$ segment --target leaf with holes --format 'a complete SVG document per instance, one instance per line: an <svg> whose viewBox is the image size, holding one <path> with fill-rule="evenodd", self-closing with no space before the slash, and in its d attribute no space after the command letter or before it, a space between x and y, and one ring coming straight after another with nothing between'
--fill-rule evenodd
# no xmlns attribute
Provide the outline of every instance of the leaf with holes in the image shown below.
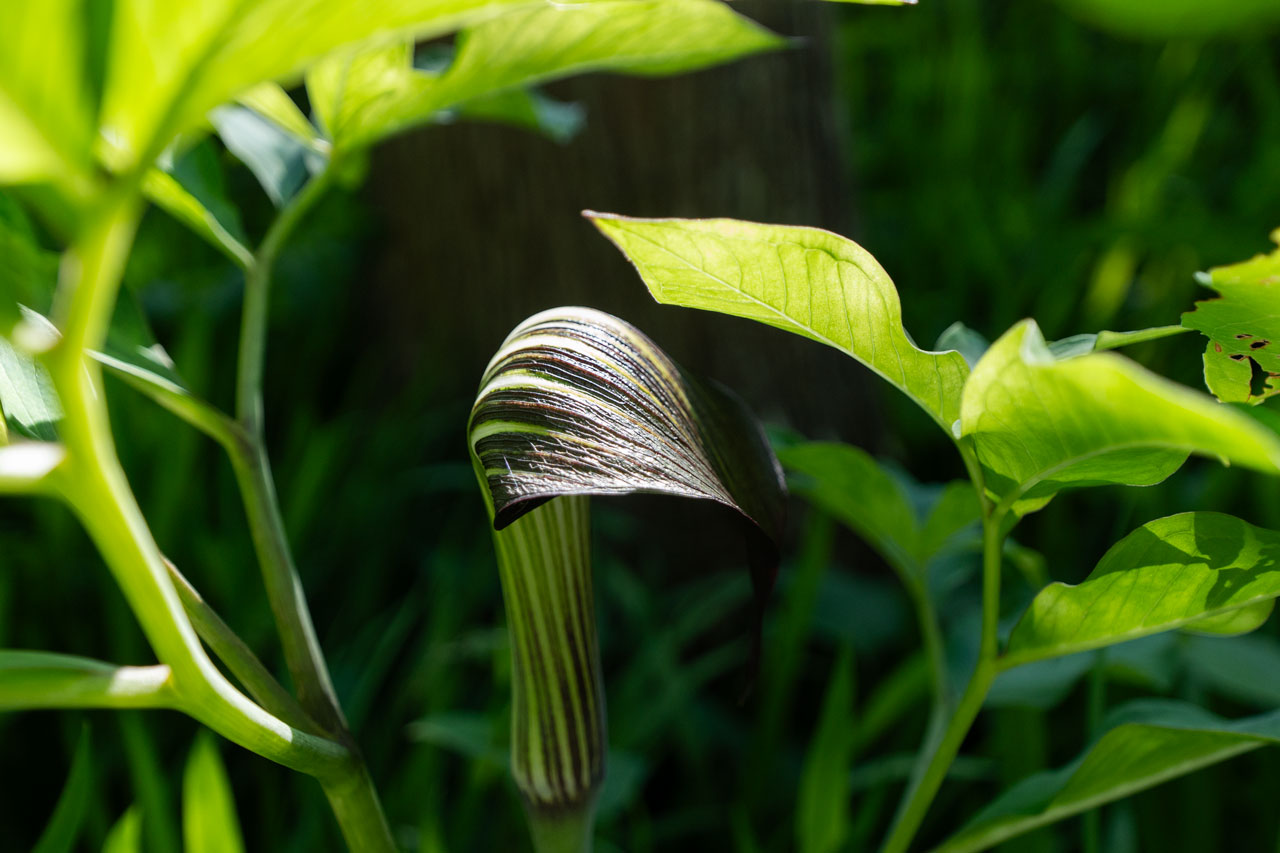
<svg viewBox="0 0 1280 853"><path fill-rule="evenodd" d="M1058 360L1048 348L1036 324L1028 319L1012 328L985 353L964 389L960 433L972 442L984 472L987 489L1001 502L1001 509L1020 514L1037 509L1063 488L1110 484L1149 485L1160 482L1177 470L1193 452L1272 474L1280 473L1280 437L1244 414L1147 371L1134 362L1112 353L1095 353Z"/></svg>
<svg viewBox="0 0 1280 853"><path fill-rule="evenodd" d="M1078 585L1055 583L1040 591L1010 636L1005 667L1105 646L1172 629L1185 628L1212 633L1235 633L1256 628L1267 618L1280 591L1280 533L1253 526L1233 516L1210 512L1189 512L1158 519L1140 527L1110 548L1087 579Z"/></svg>
<svg viewBox="0 0 1280 853"><path fill-rule="evenodd" d="M383 137L429 121L442 110L574 74L603 71L643 75L666 75L724 62L755 52L782 47L784 41L716 0L613 0L604 3L550 4L522 8L472 27L461 34L457 56L442 70L414 68L412 41L361 51L346 51L320 63L308 74L308 91L314 108L336 148L345 149L369 145Z"/></svg>
<svg viewBox="0 0 1280 853"><path fill-rule="evenodd" d="M589 212L585 214L631 260L657 302L715 311L760 321L837 348L869 367L920 405L950 435L959 416L961 391L970 372L963 356L956 351L934 352L918 349L903 326L900 299L892 282L870 253L854 242L827 231L805 227L768 225L732 220L641 219Z"/></svg>
<svg viewBox="0 0 1280 853"><path fill-rule="evenodd" d="M1209 340L1204 356L1205 381L1210 391L1222 401L1258 404L1280 392L1280 312L1280 250L1239 263L1215 268L1202 278L1203 283L1218 292L1219 298L1197 302L1194 310L1181 315L1183 326L1203 333ZM1271 237L1280 243L1279 228Z"/></svg>

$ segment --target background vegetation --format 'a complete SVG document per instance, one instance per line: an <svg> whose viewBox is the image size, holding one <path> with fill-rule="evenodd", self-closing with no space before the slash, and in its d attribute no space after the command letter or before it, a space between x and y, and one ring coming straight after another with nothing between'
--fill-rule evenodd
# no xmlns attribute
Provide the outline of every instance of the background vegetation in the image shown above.
<svg viewBox="0 0 1280 853"><path fill-rule="evenodd" d="M685 365L736 386L780 432L853 441L929 480L962 473L918 411L841 359L730 319L652 307L633 272L576 214L586 206L638 214L724 215L831 227L867 246L899 284L908 330L925 344L959 316L989 335L1033 314L1049 336L1172 323L1199 295L1193 272L1260 252L1280 216L1280 93L1275 42L1257 38L1144 40L1108 35L1045 3L946 1L907 10L746 9L777 29L809 36L789 52L669 81L574 81L552 91L587 105L587 129L563 146L500 126L430 127L375 151L366 192L331 197L302 227L280 260L267 383L268 433L287 522L334 680L403 844L412 850L520 850L528 843L517 797L505 771L509 664L493 557L462 434L483 361L515 322L537 308L582 300L636 322ZM738 557L705 530L730 523L718 509L658 499L595 506L597 586L613 751L599 834L617 850L793 850L802 764L835 663L855 659L851 850L873 845L883 832L925 722L926 700L910 607L885 566L853 538L795 502L789 552L766 629L764 668L746 700L751 594ZM1272 625L1231 641L1161 637L1113 650L1095 676L1010 684L996 693L954 772L984 783L943 792L921 838L935 838L1028 771L1071 759L1100 707L1134 695L1179 695L1236 716L1280 703L1280 645ZM95 712L0 715L0 765L26 774L0 801L4 849L27 849L47 820L84 724L92 730L95 762L88 835L95 850L122 809L140 802L148 850L178 847L178 785L197 724L176 714ZM121 455L158 541L252 646L270 649L271 624L229 464L211 443L124 390L111 398ZM0 504L0 644L146 663L146 644L85 534L60 505ZM1018 554L1029 583L1005 593L1027 600L1043 579L1080 580L1110 543L1148 518L1185 510L1216 508L1280 528L1280 483L1193 461L1164 488L1066 493L1017 534L1041 550ZM232 351L242 281L231 263L155 210L145 220L126 276L191 385L216 401L230 401L234 366L212 355ZM1262 750L1104 810L1105 850L1175 850L1272 849L1280 836L1274 805L1280 757ZM314 782L222 744L250 850L337 849L338 835ZM250 173L225 151L212 148L206 165L259 237L272 209ZM1173 378L1198 387L1202 341L1189 335L1145 345L1131 354ZM959 557L944 626L962 668L977 611L972 565ZM1019 850L1077 850L1078 821L1011 843ZM36 757L49 738L66 744L64 763ZM726 339L754 346L751 358L729 357Z"/></svg>

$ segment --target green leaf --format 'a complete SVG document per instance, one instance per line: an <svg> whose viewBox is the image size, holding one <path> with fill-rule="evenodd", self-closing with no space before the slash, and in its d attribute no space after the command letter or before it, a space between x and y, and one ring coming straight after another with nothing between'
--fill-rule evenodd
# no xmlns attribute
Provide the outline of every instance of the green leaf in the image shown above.
<svg viewBox="0 0 1280 853"><path fill-rule="evenodd" d="M478 98L460 105L456 110L443 111L435 116L436 120L443 122L451 120L455 117L469 120L505 124L540 133L559 143L566 143L575 137L585 123L585 110L579 104L562 102L548 97L535 90L516 89Z"/></svg>
<svg viewBox="0 0 1280 853"><path fill-rule="evenodd" d="M935 344L935 350L940 351L954 350L961 353L971 371L990 346L990 342L978 332L970 328L960 321L956 321L940 334Z"/></svg>
<svg viewBox="0 0 1280 853"><path fill-rule="evenodd" d="M7 193L0 193L0 337L9 337L21 316L20 305L39 311L48 309L56 282L59 259L56 253L44 249L39 243L30 219L15 199Z"/></svg>
<svg viewBox="0 0 1280 853"><path fill-rule="evenodd" d="M263 83L252 88L238 97L239 103L273 122L277 127L299 139L317 151L323 151L325 146L314 126L284 89L276 83Z"/></svg>
<svg viewBox="0 0 1280 853"><path fill-rule="evenodd" d="M233 226L224 222L190 192L173 176L157 169L151 169L143 179L143 191L147 198L215 247L243 269L252 262L252 253L233 232Z"/></svg>
<svg viewBox="0 0 1280 853"><path fill-rule="evenodd" d="M257 112L246 107L230 105L218 107L211 111L209 117L229 150L250 169L277 209L283 206L297 193L309 176L308 159L311 151L299 138Z"/></svg>
<svg viewBox="0 0 1280 853"><path fill-rule="evenodd" d="M142 853L142 813L136 804L130 807L112 827L108 833L101 853Z"/></svg>
<svg viewBox="0 0 1280 853"><path fill-rule="evenodd" d="M85 175L89 171L94 133L83 58L85 53L85 11L80 0L18 0L5 4L4 24L0 29L0 141L0 184L56 181Z"/></svg>
<svg viewBox="0 0 1280 853"><path fill-rule="evenodd" d="M1004 666L1091 649L1163 631L1187 627L1218 632L1255 629L1270 611L1274 598L1280 594L1280 533L1255 527L1234 517L1216 512L1184 513L1151 521L1128 535L1107 552L1087 579L1078 585L1052 584L1038 594L1011 634ZM1239 612L1244 608L1245 623L1205 622L1206 618Z"/></svg>
<svg viewBox="0 0 1280 853"><path fill-rule="evenodd" d="M1201 281L1219 293L1219 298L1197 302L1194 310L1182 315L1182 327L1201 331L1209 340L1204 357L1205 380L1209 390L1222 401L1258 404L1280 391L1280 311L1280 250L1239 263L1212 269ZM1280 243L1280 228L1271 236Z"/></svg>
<svg viewBox="0 0 1280 853"><path fill-rule="evenodd" d="M1080 334L1049 343L1048 348L1055 358L1063 359L1100 351L1104 351L1146 342L1184 333L1188 330L1181 326L1170 325L1125 332L1102 331L1097 333Z"/></svg>
<svg viewBox="0 0 1280 853"><path fill-rule="evenodd" d="M1038 507L1063 488L1110 484L1148 485L1160 482L1179 468L1191 452L1270 473L1280 472L1280 438L1243 414L1154 374L1118 355L1101 352L1058 361L1049 351L1034 321L1020 322L996 342L978 364L964 390L960 434L972 440L990 491L1001 501L1002 509L1022 513Z"/></svg>
<svg viewBox="0 0 1280 853"><path fill-rule="evenodd" d="M1240 720L1225 720L1195 706L1163 700L1140 700L1118 708L1109 718L1106 733L1075 761L1059 769L1038 773L1013 786L972 819L962 830L935 849L935 853L965 853L987 849L1017 835L1133 794L1185 774L1266 745L1280 743L1280 711Z"/></svg>
<svg viewBox="0 0 1280 853"><path fill-rule="evenodd" d="M888 276L871 255L856 243L820 229L765 225L732 220L637 219L589 212L585 214L632 261L657 302L716 311L757 320L832 346L863 363L921 405L949 435L960 412L960 398L969 370L960 352L930 352L917 348L903 328L898 294Z"/></svg>
<svg viewBox="0 0 1280 853"><path fill-rule="evenodd" d="M49 821L31 853L70 853L79 834L93 791L93 776L90 733L88 727L84 726L79 737L70 769L60 797Z"/></svg>
<svg viewBox="0 0 1280 853"><path fill-rule="evenodd" d="M32 440L51 442L57 439L56 422L61 419L62 411L51 379L46 369L31 356L20 350L7 339L0 337L0 408L10 431ZM26 323L47 324L45 320L32 312L26 312Z"/></svg>
<svg viewBox="0 0 1280 853"><path fill-rule="evenodd" d="M1280 7L1272 0L1215 0L1211 3L1200 0L1165 0L1155 3L1144 0L1058 0L1065 8L1096 25L1123 35L1157 39L1184 38L1202 39L1215 35L1230 34L1249 35L1280 24Z"/></svg>
<svg viewBox="0 0 1280 853"><path fill-rule="evenodd" d="M207 0L199 4L156 4L148 0L118 0L115 9L102 111L103 133L132 161L155 154L179 133L203 121L207 112L244 94L263 81L296 79L310 63L336 48L361 43L434 37L520 6L541 5L537 0L405 0L371 3L360 0L265 0L247 4L233 0ZM48 44L44 35L32 43Z"/></svg>
<svg viewBox="0 0 1280 853"><path fill-rule="evenodd" d="M778 449L778 458L792 475L790 484L794 491L853 529L911 584L923 583L928 561L943 550L956 534L970 527L981 518L977 493L968 482L956 482L929 490L922 506L916 505L901 478L893 476L862 449L839 443L811 442Z"/></svg>
<svg viewBox="0 0 1280 853"><path fill-rule="evenodd" d="M461 35L456 58L441 74L413 68L411 41L364 51L348 51L319 63L307 77L311 104L337 149L363 147L394 133L430 121L437 112L500 93L575 74L606 70L643 75L671 74L724 62L747 54L780 47L783 41L716 0L611 0L607 2L537 5L519 9L475 26Z"/></svg>
<svg viewBox="0 0 1280 853"><path fill-rule="evenodd" d="M183 836L185 853L243 853L244 845L231 787L219 753L216 739L207 731L200 731L186 763L183 779Z"/></svg>
<svg viewBox="0 0 1280 853"><path fill-rule="evenodd" d="M834 664L822 706L817 727L806 754L797 796L796 817L796 840L800 853L834 853L842 848L850 832L850 771L857 742L855 725L850 724L854 708L853 659L851 648L845 645Z"/></svg>
<svg viewBox="0 0 1280 853"><path fill-rule="evenodd" d="M1196 683L1204 686L1218 695L1266 709L1280 706L1280 644L1273 636L1255 635L1227 638L1200 636L1186 637L1184 653L1188 671Z"/></svg>
<svg viewBox="0 0 1280 853"><path fill-rule="evenodd" d="M469 424L470 441L492 499L495 529L501 529L529 510L556 495L654 492L715 500L739 511L776 543L781 533L785 491L781 470L757 423L740 400L721 387L701 381L681 369L637 329L610 315L584 308L561 308L537 314L516 327L486 369Z"/></svg>

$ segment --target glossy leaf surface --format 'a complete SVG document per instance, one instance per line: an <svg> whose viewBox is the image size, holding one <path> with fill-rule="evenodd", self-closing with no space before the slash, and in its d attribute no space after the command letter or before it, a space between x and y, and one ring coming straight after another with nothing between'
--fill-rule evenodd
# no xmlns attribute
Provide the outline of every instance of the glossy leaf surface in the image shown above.
<svg viewBox="0 0 1280 853"><path fill-rule="evenodd" d="M1280 471L1280 438L1248 417L1194 391L1168 381L1113 353L1096 353L1058 361L1048 349L1035 322L1027 320L1010 329L984 356L964 389L961 434L972 440L986 477L986 486L1006 507L1019 511L1041 505L1062 488L1109 484L1148 485L1162 481L1180 467L1191 452L1273 474Z"/></svg>
<svg viewBox="0 0 1280 853"><path fill-rule="evenodd" d="M1280 711L1240 720L1225 720L1193 705L1161 700L1140 700L1119 708L1110 716L1106 733L1069 766L1035 774L1010 788L970 821L968 825L937 848L934 853L968 853L989 848L1009 838L1146 789L1201 768L1266 745L1280 743Z"/></svg>
<svg viewBox="0 0 1280 853"><path fill-rule="evenodd" d="M1007 658L1008 665L1096 648L1167 630L1190 627L1222 634L1257 628L1270 612L1273 599L1280 594L1280 533L1256 527L1232 516L1209 512L1175 514L1143 525L1111 548L1086 580L1076 586L1054 583L1038 594L1010 636Z"/></svg>
<svg viewBox="0 0 1280 853"><path fill-rule="evenodd" d="M860 361L916 401L948 434L959 415L961 390L970 371L962 355L956 351L934 352L918 349L903 328L901 305L893 283L871 254L854 242L829 232L805 227L766 225L734 220L639 219L588 212L588 217L631 260L657 302L715 311L753 319L832 346Z"/></svg>
<svg viewBox="0 0 1280 853"><path fill-rule="evenodd" d="M1204 356L1205 379L1209 390L1223 402L1246 402L1256 405L1280 392L1280 249L1267 255L1258 255L1247 261L1210 270L1205 283L1220 294L1218 298L1197 302L1194 310L1181 315L1183 326L1203 333L1209 340ZM1280 229L1271 236L1280 242Z"/></svg>

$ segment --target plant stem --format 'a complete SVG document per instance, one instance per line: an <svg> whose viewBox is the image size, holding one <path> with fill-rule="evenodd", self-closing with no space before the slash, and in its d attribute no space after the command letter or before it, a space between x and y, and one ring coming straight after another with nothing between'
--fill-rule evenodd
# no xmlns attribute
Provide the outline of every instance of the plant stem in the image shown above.
<svg viewBox="0 0 1280 853"><path fill-rule="evenodd" d="M236 413L244 438L227 445L244 503L267 594L288 667L302 706L325 730L341 735L347 728L314 627L284 527L265 444L262 385L273 268L284 243L328 188L330 169L313 177L272 224L246 273L245 292L237 370Z"/></svg>
<svg viewBox="0 0 1280 853"><path fill-rule="evenodd" d="M162 664L147 666L118 666L86 658L45 652L0 651L0 710L51 708L172 708L175 700L170 667Z"/></svg>
<svg viewBox="0 0 1280 853"><path fill-rule="evenodd" d="M101 385L101 367L86 354L101 345L139 215L129 182L124 182L90 218L64 261L58 307L63 337L46 359L65 414L59 428L68 459L54 472L58 490L76 512L107 563L158 658L171 669L175 695L174 705L237 743L289 767L323 777L338 777L350 772L352 753L342 744L292 728L253 703L226 680L205 653L181 605L161 555L147 527L116 455Z"/></svg>
<svg viewBox="0 0 1280 853"><path fill-rule="evenodd" d="M182 604L198 635L258 702L271 713L295 727L323 737L324 732L295 699L272 675L253 652L207 603L200 594L167 558L165 562Z"/></svg>
<svg viewBox="0 0 1280 853"><path fill-rule="evenodd" d="M575 811L563 815L539 813L531 809L527 809L528 822L535 853L591 853L593 841L594 809L589 810L585 814Z"/></svg>
<svg viewBox="0 0 1280 853"><path fill-rule="evenodd" d="M909 785L888 836L881 849L883 853L906 853L961 746L980 711L997 672L998 632L1002 536L1000 529L1001 515L986 510L983 521L983 612L979 658L969 682L927 763L918 777ZM990 506L984 502L984 511Z"/></svg>
<svg viewBox="0 0 1280 853"><path fill-rule="evenodd" d="M914 606L921 633L924 652L929 665L934 705L940 709L949 708L953 699L946 664L945 648L936 611L930 599L927 578L922 578L918 584L908 585L908 591Z"/></svg>
<svg viewBox="0 0 1280 853"><path fill-rule="evenodd" d="M335 783L323 783L323 789L349 848L354 853L392 853L397 849L384 815L376 788L363 761L357 753L355 771Z"/></svg>

